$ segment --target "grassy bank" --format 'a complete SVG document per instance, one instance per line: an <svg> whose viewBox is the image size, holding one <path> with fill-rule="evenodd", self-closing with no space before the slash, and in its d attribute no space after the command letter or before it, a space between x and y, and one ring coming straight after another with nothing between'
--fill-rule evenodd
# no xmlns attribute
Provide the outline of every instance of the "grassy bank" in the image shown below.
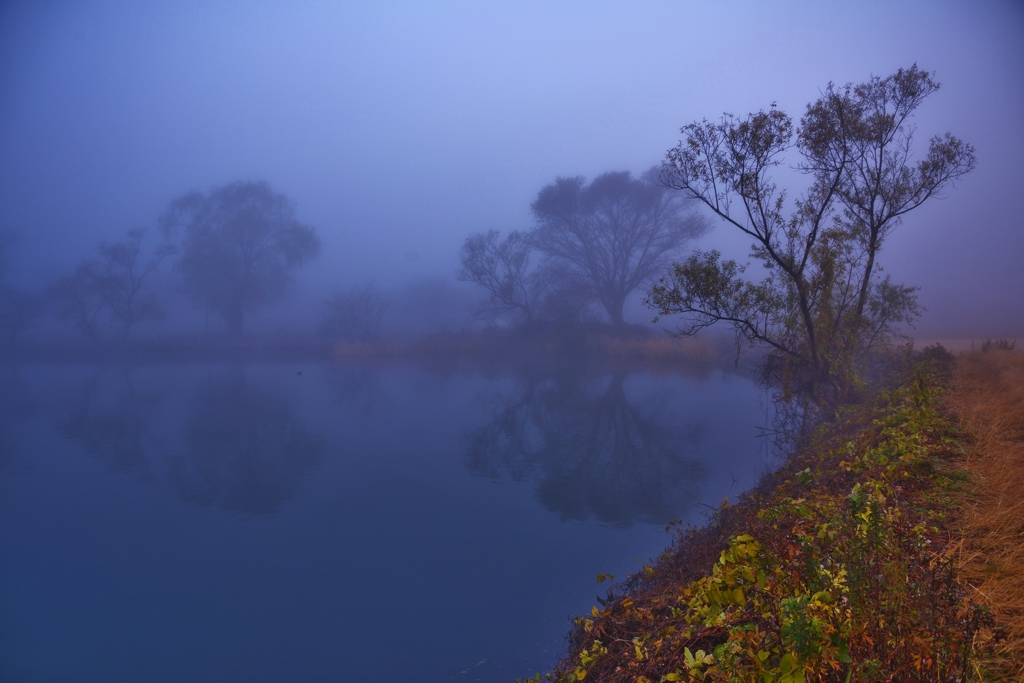
<svg viewBox="0 0 1024 683"><path fill-rule="evenodd" d="M999 680L1020 675L1021 539L1022 463L1020 459L1022 354L993 350L954 362L938 353L908 369L898 385L868 405L849 410L834 423L812 435L788 464L735 506L723 506L707 527L686 531L656 563L614 588L607 601L576 621L567 656L547 678L568 683L585 680L642 683L666 681L834 681ZM994 414L985 401L1018 408Z"/></svg>

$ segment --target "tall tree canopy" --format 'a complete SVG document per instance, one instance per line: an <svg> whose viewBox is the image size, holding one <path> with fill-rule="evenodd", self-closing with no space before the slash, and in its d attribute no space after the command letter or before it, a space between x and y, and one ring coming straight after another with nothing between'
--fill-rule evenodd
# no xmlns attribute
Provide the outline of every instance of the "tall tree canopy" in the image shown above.
<svg viewBox="0 0 1024 683"><path fill-rule="evenodd" d="M235 182L207 193L193 192L175 200L161 218L161 228L168 237L180 228L184 233L181 247L182 255L175 267L183 276L189 294L197 301L220 314L232 332L241 334L246 314L269 302L282 293L296 268L312 259L319 253L320 242L313 228L302 224L295 217L295 204L283 194L275 193L266 182Z"/></svg>
<svg viewBox="0 0 1024 683"><path fill-rule="evenodd" d="M713 252L699 253L673 266L672 272L651 290L648 303L662 315L682 315L681 334L691 334L718 321L728 322L747 340L766 344L772 349L767 370L789 390L806 394L818 405L834 405L856 388L858 360L893 337L899 323L911 321L918 313L915 290L879 276L875 260L885 240L906 214L976 167L973 147L948 134L933 137L922 159L912 162L913 127L908 120L925 98L939 89L931 74L914 66L891 75L841 87L829 84L819 99L810 104L795 131L791 118L773 106L742 119L726 114L717 123L705 120L682 127L683 141L667 154L662 173L663 183L706 205L722 220L753 239L751 255L765 266L768 275L758 283L743 278L744 267ZM795 167L809 178L809 187L791 205L772 180L772 170L783 163L784 154L794 146L801 157Z"/></svg>
<svg viewBox="0 0 1024 683"><path fill-rule="evenodd" d="M536 245L555 261L574 279L585 284L589 294L602 305L613 325L622 325L624 303L629 294L665 270L686 243L709 230L709 224L692 210L684 198L667 190L659 181L656 168L637 179L628 172L604 173L588 184L583 177L560 178L540 191L531 208L539 225L533 235Z"/></svg>

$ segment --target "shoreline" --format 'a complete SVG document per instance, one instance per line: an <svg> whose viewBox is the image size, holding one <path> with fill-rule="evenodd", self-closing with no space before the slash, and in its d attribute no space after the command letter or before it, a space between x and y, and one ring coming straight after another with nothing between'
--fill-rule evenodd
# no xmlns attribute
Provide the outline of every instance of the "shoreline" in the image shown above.
<svg viewBox="0 0 1024 683"><path fill-rule="evenodd" d="M147 363L206 362L301 362L306 361L376 363L399 361L466 363L504 363L540 365L567 361L594 362L633 362L665 366L734 363L724 343L639 333L634 329L584 328L449 334L439 334L411 339L345 343L312 337L276 338L271 337L231 338L135 339L127 342L77 343L64 340L39 340L3 350L0 359L7 362L68 363L116 362Z"/></svg>
<svg viewBox="0 0 1024 683"><path fill-rule="evenodd" d="M986 495L984 471L978 468L994 438L1002 438L1008 454L999 467L1015 467L1016 480L1024 488L1024 464L1019 460L1024 429L1024 400L1017 396L1014 434L1004 435L1007 416L997 425L978 407L977 395L988 395L1001 375L990 366L1002 364L1015 368L1008 390L1023 393L1024 355L997 348L954 358L937 349L924 353L934 358L916 363L893 389L880 395L871 405L848 408L837 421L812 433L785 463L733 506L724 503L705 527L687 529L654 564L613 587L604 603L574 621L567 653L552 673L526 680L625 682L760 680L782 681L929 680L944 679L993 680L1024 675L1024 631L1017 547L994 571L990 559L1022 531L1019 510L1002 511L1000 524L980 541L979 525L991 524L990 508L1006 496ZM973 367L973 384L966 391L964 375ZM1020 507L1023 489L1012 500Z"/></svg>

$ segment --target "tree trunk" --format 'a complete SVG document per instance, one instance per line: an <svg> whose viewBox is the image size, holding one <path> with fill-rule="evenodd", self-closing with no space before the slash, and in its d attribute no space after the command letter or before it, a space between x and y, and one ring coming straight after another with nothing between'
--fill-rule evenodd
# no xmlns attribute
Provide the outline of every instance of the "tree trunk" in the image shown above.
<svg viewBox="0 0 1024 683"><path fill-rule="evenodd" d="M625 300L625 296L616 296L605 304L606 311L613 327L617 328L621 328L625 326L623 311Z"/></svg>

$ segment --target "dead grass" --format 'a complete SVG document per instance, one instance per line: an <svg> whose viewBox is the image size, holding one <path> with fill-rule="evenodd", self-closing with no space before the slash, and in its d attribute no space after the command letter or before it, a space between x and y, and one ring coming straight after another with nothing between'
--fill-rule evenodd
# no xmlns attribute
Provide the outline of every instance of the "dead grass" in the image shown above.
<svg viewBox="0 0 1024 683"><path fill-rule="evenodd" d="M706 341L692 337L676 338L661 336L646 338L621 338L607 336L598 340L598 346L608 356L618 358L637 358L655 361L701 362L711 362L717 360L721 355Z"/></svg>
<svg viewBox="0 0 1024 683"><path fill-rule="evenodd" d="M1016 352L1004 345L986 346L984 350L961 355L948 401L972 447L966 465L974 484L963 526L960 556L962 576L977 593L976 598L989 606L996 621L997 629L984 644L992 647L993 657L984 662L990 675L1000 680L1024 681L1024 353Z"/></svg>
<svg viewBox="0 0 1024 683"><path fill-rule="evenodd" d="M611 360L636 361L669 365L719 362L729 358L729 350L721 344L715 345L703 339L638 334L633 331L621 332L606 327L496 331L474 334L440 334L403 342L374 342L337 344L332 350L335 357L360 357L459 356L469 358L560 358L566 356Z"/></svg>

